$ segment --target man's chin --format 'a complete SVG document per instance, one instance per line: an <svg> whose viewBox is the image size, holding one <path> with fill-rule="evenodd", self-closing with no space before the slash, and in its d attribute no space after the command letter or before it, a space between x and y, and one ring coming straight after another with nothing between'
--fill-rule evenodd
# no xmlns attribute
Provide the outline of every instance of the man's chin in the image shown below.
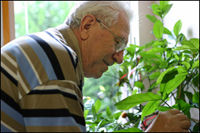
<svg viewBox="0 0 200 133"><path fill-rule="evenodd" d="M97 79L103 76L101 75L104 73L100 73L102 74L94 75L93 78Z"/></svg>
<svg viewBox="0 0 200 133"><path fill-rule="evenodd" d="M101 75L104 73L97 73L99 74L95 73L97 74L89 74L91 75L84 74L86 78L93 78L97 79L103 76Z"/></svg>
<svg viewBox="0 0 200 133"><path fill-rule="evenodd" d="M98 73L94 73L93 76L93 78L97 79L101 77L102 77L102 76L105 71L99 71Z"/></svg>

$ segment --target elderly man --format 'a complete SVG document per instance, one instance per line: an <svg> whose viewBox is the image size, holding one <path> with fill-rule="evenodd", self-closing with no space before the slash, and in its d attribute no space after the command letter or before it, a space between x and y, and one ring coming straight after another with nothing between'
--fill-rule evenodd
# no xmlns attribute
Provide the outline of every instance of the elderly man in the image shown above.
<svg viewBox="0 0 200 133"><path fill-rule="evenodd" d="M131 11L126 3L117 1L88 1L80 4L75 7L67 18L65 23L54 28L50 28L42 32L32 34L18 38L5 45L1 50L1 131L36 132L59 132L86 131L83 110L82 89L84 77L89 77L98 78L114 63L121 63L123 60L123 49L125 48L130 30ZM189 124L189 119L177 110L170 110L166 112L161 112L151 126L146 131L187 131Z"/></svg>

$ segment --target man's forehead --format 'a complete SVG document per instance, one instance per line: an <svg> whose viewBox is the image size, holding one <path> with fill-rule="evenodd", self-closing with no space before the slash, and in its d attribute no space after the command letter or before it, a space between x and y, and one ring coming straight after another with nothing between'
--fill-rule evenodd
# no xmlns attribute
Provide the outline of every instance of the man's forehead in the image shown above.
<svg viewBox="0 0 200 133"><path fill-rule="evenodd" d="M129 18L127 16L123 16L123 14L121 15L119 15L119 19L117 23L111 28L116 31L118 36L126 42L128 41L128 37L130 33L130 25Z"/></svg>

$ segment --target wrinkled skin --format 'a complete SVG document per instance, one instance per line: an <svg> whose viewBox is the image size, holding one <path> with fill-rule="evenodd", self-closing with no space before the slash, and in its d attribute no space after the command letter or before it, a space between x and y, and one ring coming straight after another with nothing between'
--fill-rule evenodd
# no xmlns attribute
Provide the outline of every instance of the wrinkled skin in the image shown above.
<svg viewBox="0 0 200 133"><path fill-rule="evenodd" d="M189 132L188 129L189 128L191 124L190 121L187 116L186 117L183 113L176 109L172 109L164 112L159 112L158 116L156 118L152 123L150 126L145 132Z"/></svg>

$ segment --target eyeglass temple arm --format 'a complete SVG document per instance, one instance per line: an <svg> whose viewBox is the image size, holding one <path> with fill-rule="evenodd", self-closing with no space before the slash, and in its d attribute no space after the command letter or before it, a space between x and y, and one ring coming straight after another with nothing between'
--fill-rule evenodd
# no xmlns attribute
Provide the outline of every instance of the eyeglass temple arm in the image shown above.
<svg viewBox="0 0 200 133"><path fill-rule="evenodd" d="M96 20L100 23L101 23L99 19L98 21L97 17Z"/></svg>
<svg viewBox="0 0 200 133"><path fill-rule="evenodd" d="M96 18L97 21L102 25L103 25L103 27L107 29L109 31L117 38L121 40L121 41L125 43L124 40L123 40L117 36L111 31L109 30L111 29L109 29L102 23L101 22L101 21Z"/></svg>

